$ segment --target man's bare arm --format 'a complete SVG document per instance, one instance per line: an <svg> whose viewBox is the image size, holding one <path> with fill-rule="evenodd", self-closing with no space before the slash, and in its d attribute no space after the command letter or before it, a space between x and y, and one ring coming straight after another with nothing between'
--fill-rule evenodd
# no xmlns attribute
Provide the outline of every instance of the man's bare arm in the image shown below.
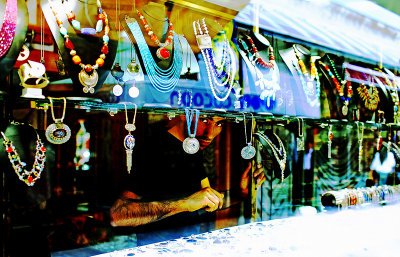
<svg viewBox="0 0 400 257"><path fill-rule="evenodd" d="M133 227L146 224L157 221L176 214L187 211L195 211L204 208L210 212L222 207L223 199L223 195L213 189L208 187L186 198L180 200L172 201L148 202L141 202L138 196L131 192L126 192L115 202L110 211L111 221L111 226L133 226Z"/></svg>

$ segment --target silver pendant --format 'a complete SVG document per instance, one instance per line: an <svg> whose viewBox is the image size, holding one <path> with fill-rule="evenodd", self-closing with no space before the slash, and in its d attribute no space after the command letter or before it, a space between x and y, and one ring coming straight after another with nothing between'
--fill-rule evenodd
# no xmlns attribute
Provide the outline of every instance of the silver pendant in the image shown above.
<svg viewBox="0 0 400 257"><path fill-rule="evenodd" d="M347 116L348 112L348 108L346 103L342 108L342 114L345 116Z"/></svg>
<svg viewBox="0 0 400 257"><path fill-rule="evenodd" d="M126 150L126 162L128 174L130 174L131 169L132 165L132 151L135 145L135 138L130 134L128 134L124 139L124 146ZM128 124L131 125L133 124Z"/></svg>
<svg viewBox="0 0 400 257"><path fill-rule="evenodd" d="M132 75L133 76L138 76L140 72L140 67L138 63L137 63L135 59L134 59L128 64L127 69L128 74Z"/></svg>
<svg viewBox="0 0 400 257"><path fill-rule="evenodd" d="M183 142L183 148L186 153L190 154L194 154L198 151L200 147L199 142L195 137L187 137Z"/></svg>
<svg viewBox="0 0 400 257"><path fill-rule="evenodd" d="M304 151L305 149L304 137L298 137L296 138L297 144L297 151Z"/></svg>
<svg viewBox="0 0 400 257"><path fill-rule="evenodd" d="M85 93L89 93L94 94L95 91L94 88L96 85L98 81L99 76L96 70L93 70L92 74L90 76L83 68L78 75L80 83L84 86L83 88L83 92Z"/></svg>
<svg viewBox="0 0 400 257"><path fill-rule="evenodd" d="M243 148L242 147L241 154L242 158L245 159L251 159L255 156L256 152L256 149L250 144L248 144L248 145Z"/></svg>
<svg viewBox="0 0 400 257"><path fill-rule="evenodd" d="M71 135L71 131L69 127L65 124L61 122L57 122L48 126L45 134L47 139L50 143L57 144L62 144L66 142L70 139Z"/></svg>

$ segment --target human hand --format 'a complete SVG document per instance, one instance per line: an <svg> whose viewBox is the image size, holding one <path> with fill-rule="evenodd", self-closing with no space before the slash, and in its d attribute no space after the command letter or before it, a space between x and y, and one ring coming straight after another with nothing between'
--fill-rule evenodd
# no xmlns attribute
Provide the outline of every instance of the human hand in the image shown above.
<svg viewBox="0 0 400 257"><path fill-rule="evenodd" d="M249 190L248 188L250 179L249 174L250 171L252 166L250 161L248 166L242 175L240 186L243 194L246 195L248 195ZM263 171L263 168L261 164L258 164L256 169L253 174L254 181L257 189L261 186L266 179L265 175Z"/></svg>
<svg viewBox="0 0 400 257"><path fill-rule="evenodd" d="M222 207L224 195L215 190L210 187L207 187L199 191L184 199L183 200L183 207L188 211L192 212L201 209L205 208L206 211L211 212L212 212Z"/></svg>

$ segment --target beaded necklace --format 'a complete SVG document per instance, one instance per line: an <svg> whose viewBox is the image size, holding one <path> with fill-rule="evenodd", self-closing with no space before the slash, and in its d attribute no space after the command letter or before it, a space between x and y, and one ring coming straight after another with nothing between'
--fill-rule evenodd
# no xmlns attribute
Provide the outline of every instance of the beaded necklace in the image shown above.
<svg viewBox="0 0 400 257"><path fill-rule="evenodd" d="M253 62L265 68L270 68L274 67L274 63L275 57L273 53L273 49L271 45L268 47L269 53L269 62L265 62L261 56L260 55L257 48L254 43L253 39L248 35L246 37L251 46L252 56Z"/></svg>
<svg viewBox="0 0 400 257"><path fill-rule="evenodd" d="M279 148L276 146L274 144L267 136L262 133L258 132L254 133L256 134L262 139L270 146L277 161L280 167L281 171L281 180L283 183L284 177L284 172L286 165L286 160L287 158L286 151L280 138L274 133L273 134L277 139L279 144Z"/></svg>
<svg viewBox="0 0 400 257"><path fill-rule="evenodd" d="M370 89L368 89L366 85L362 83L361 83L357 89L358 92L360 97L364 102L365 107L370 110L374 112L377 108L378 104L380 100L379 96L379 92L377 88L370 83ZM366 76L362 73L363 76L365 80L368 80ZM372 90L372 92L369 91Z"/></svg>
<svg viewBox="0 0 400 257"><path fill-rule="evenodd" d="M320 63L325 69L328 73L332 80L335 85L336 88L339 93L340 98L344 101L344 105L342 108L342 112L345 117L348 113L348 106L353 94L352 86L350 81L345 80L340 77L335 67L334 63L328 55L326 55L329 61L334 72L331 71L328 65L327 65L321 61L320 62ZM345 83L347 88L346 93L346 98L344 95L344 87Z"/></svg>
<svg viewBox="0 0 400 257"><path fill-rule="evenodd" d="M42 172L44 168L46 157L45 155L46 149L35 129L36 137L37 135L36 146L35 160L31 170L25 170L26 163L21 161L20 157L16 150L16 149L11 140L6 137L5 133L1 132L1 134L4 140L3 144L7 153L8 158L13 168L19 179L25 183L29 186L33 186L35 182L39 179ZM12 124L17 125L24 125L20 123L12 122ZM29 123L29 126L33 127Z"/></svg>
<svg viewBox="0 0 400 257"><path fill-rule="evenodd" d="M58 25L60 29L60 34L64 37L65 41L64 43L66 48L70 50L70 54L72 58L73 63L80 66L81 70L79 74L79 80L83 87L83 92L92 94L95 92L94 88L98 81L99 76L96 70L104 65L104 60L108 51L109 34L110 28L108 24L108 17L105 11L101 9L101 4L99 0L97 0L98 11L99 15L101 14L102 20L105 25L104 30L103 41L103 45L101 49L101 53L99 57L94 65L88 64L83 64L81 58L77 53L69 37L67 29L63 25L63 23L60 18L53 4L53 0L49 0L49 4L52 11L56 19Z"/></svg>
<svg viewBox="0 0 400 257"><path fill-rule="evenodd" d="M169 20L169 24L166 41L163 43L161 43L157 36L158 35L155 35L152 29L143 15L138 9L137 13L148 35L153 42L157 44L159 48L157 49L156 54L159 59L167 59L170 57L170 53L168 49L164 48L171 44L173 40L174 36L173 24Z"/></svg>
<svg viewBox="0 0 400 257"><path fill-rule="evenodd" d="M78 31L81 31L82 34L93 35L97 34L95 33L100 33L103 29L103 28L108 31L111 29L108 25L108 18L105 13L102 9L100 1L97 1L97 8L98 12L97 21L95 28L85 27L81 29L81 25L79 21L77 19L76 21L76 16L72 10L69 5L66 6L65 13L69 22L70 22L73 28ZM105 23L104 20L107 19L107 24L104 26ZM65 6L65 4L62 5Z"/></svg>
<svg viewBox="0 0 400 257"><path fill-rule="evenodd" d="M178 37L174 31L173 47L174 52L172 63L169 68L163 70L156 64L148 46L138 23L135 19L130 17L126 15L125 18L127 25L135 39L142 57L145 68L149 79L154 88L158 91L162 93L168 93L172 91L175 87L179 81L180 75L182 68L182 49Z"/></svg>
<svg viewBox="0 0 400 257"><path fill-rule="evenodd" d="M0 31L0 58L6 54L11 46L15 35L15 31L17 22L18 10L18 5L17 0L7 0L6 3L5 11L4 16L2 27Z"/></svg>
<svg viewBox="0 0 400 257"><path fill-rule="evenodd" d="M275 58L273 55L273 51L272 46L269 51L270 59L270 63L265 63L265 61L258 59L262 57L260 57L257 49L254 44L253 40L248 35L247 38L252 45L253 54L251 53L250 48L245 41L240 38L239 37L238 42L241 48L246 52L248 60L253 66L256 73L257 80L255 84L259 86L262 91L260 95L261 100L267 99L267 107L271 107L271 102L275 101L275 97L276 91L280 89L279 84L274 81L270 81L264 78L263 74L258 67L259 66L270 69L270 70L274 69Z"/></svg>
<svg viewBox="0 0 400 257"><path fill-rule="evenodd" d="M234 84L235 68L233 54L229 46L228 40L225 38L224 48L221 66L223 66L218 69L223 71L219 72L215 64L215 53L212 47L212 41L209 35L207 26L205 22L205 17L201 21L199 20L193 22L193 27L194 33L196 37L197 43L200 49L205 63L209 81L209 84L213 95L217 100L222 102L226 100L229 96ZM225 89L221 91L218 87ZM222 96L217 95L218 92ZM224 81L221 84L220 80ZM228 88L225 87L229 84Z"/></svg>
<svg viewBox="0 0 400 257"><path fill-rule="evenodd" d="M297 45L293 45L294 52L298 63L292 62L293 66L295 69L302 85L304 93L305 93L307 101L311 106L320 106L319 96L320 98L320 82L318 73L316 69L314 57L312 55L310 58L310 74L305 65L303 60L301 59L301 55L296 46ZM315 85L316 87L314 92L314 80L316 81Z"/></svg>

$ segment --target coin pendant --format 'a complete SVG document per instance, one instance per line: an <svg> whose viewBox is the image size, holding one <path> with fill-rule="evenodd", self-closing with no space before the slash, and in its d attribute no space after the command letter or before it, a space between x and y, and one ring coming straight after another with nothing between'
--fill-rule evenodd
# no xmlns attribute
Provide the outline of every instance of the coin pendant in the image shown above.
<svg viewBox="0 0 400 257"><path fill-rule="evenodd" d="M194 154L198 151L200 147L199 142L196 138L192 137L187 137L183 142L183 148L186 153L190 154Z"/></svg>
<svg viewBox="0 0 400 257"><path fill-rule="evenodd" d="M241 154L242 158L245 159L251 159L255 156L256 152L256 150L252 145L248 145L243 148L242 147Z"/></svg>

